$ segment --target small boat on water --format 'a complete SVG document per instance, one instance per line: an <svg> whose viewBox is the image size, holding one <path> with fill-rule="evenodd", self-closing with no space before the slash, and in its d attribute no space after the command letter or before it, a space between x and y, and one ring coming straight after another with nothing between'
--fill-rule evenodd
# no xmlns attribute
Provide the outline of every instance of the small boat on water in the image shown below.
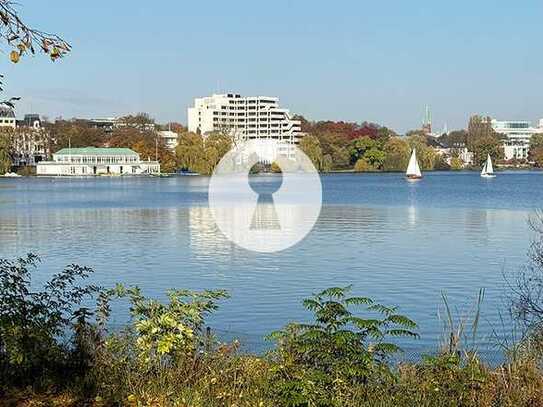
<svg viewBox="0 0 543 407"><path fill-rule="evenodd" d="M494 174L492 162L490 155L488 154L487 158L481 172L481 177L486 178L493 178L497 176Z"/></svg>
<svg viewBox="0 0 543 407"><path fill-rule="evenodd" d="M420 169L416 155L416 149L413 149L406 172L406 178L409 180L417 180L422 179L422 175Z"/></svg>
<svg viewBox="0 0 543 407"><path fill-rule="evenodd" d="M11 178L21 177L22 176L16 173L10 172L8 173L6 173L2 175L2 177L6 177Z"/></svg>

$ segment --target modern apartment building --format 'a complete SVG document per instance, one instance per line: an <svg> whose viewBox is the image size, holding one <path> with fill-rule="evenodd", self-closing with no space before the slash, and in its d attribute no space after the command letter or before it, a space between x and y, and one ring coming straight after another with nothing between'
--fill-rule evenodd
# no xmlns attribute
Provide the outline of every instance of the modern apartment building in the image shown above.
<svg viewBox="0 0 543 407"><path fill-rule="evenodd" d="M188 107L188 130L194 132L198 132L204 135L214 131L228 131L232 136L244 140L265 138L287 143L297 143L301 133L301 123L297 120L293 120L289 110L279 107L279 99L275 97L258 96L250 97L243 97L239 94L229 93L227 94L214 94L210 97L196 98L193 107Z"/></svg>
<svg viewBox="0 0 543 407"><path fill-rule="evenodd" d="M499 121L492 118L491 125L495 132L503 134L507 137L504 143L504 157L506 160L517 159L527 159L529 150L530 140L533 134L543 133L543 119L540 120L537 127L533 127L531 121Z"/></svg>

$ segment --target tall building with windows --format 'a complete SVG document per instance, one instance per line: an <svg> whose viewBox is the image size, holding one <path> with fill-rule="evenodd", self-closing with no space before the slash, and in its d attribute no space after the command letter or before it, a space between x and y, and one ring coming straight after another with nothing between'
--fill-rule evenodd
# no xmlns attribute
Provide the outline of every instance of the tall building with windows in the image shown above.
<svg viewBox="0 0 543 407"><path fill-rule="evenodd" d="M517 159L527 159L529 150L530 141L531 137L535 134L543 133L543 119L539 121L538 127L534 127L530 121L499 121L492 118L491 125L495 132L505 135L507 137L504 141L504 157L506 160Z"/></svg>
<svg viewBox="0 0 543 407"><path fill-rule="evenodd" d="M228 94L214 94L208 97L196 98L193 107L188 107L188 130L194 132L198 132L204 135L214 131L226 131L233 136L242 140L253 139L272 139L280 142L297 143L301 133L301 122L293 119L288 109L280 108L278 98L265 96L243 97L238 94L230 93Z"/></svg>

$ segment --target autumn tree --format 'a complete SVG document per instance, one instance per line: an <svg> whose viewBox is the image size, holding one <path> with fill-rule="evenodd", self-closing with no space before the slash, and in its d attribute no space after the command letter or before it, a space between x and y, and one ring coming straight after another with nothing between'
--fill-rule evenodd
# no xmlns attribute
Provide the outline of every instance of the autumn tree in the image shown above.
<svg viewBox="0 0 543 407"><path fill-rule="evenodd" d="M323 156L330 160L330 169L342 169L349 168L351 162L351 158L349 150L349 139L340 133L334 133L327 131L322 132L317 132L313 134L318 140L322 151Z"/></svg>
<svg viewBox="0 0 543 407"><path fill-rule="evenodd" d="M22 57L29 54L33 55L39 52L46 54L54 61L66 55L71 49L70 45L64 40L58 36L28 26L20 17L14 6L18 3L10 0L0 0L0 37L12 50L9 54L10 60L14 63L18 63ZM12 108L14 107L14 101L19 100L18 96L0 102L2 104ZM0 91L2 91L2 83L3 75L0 75Z"/></svg>
<svg viewBox="0 0 543 407"><path fill-rule="evenodd" d="M158 159L161 165L161 171L166 172L174 172L177 167L177 161L174 154L165 144L162 138L155 131L143 130L136 126L129 126L116 129L109 137L107 143L109 147L130 148L139 154L142 160L153 160Z"/></svg>
<svg viewBox="0 0 543 407"><path fill-rule="evenodd" d="M9 172L12 166L12 162L10 153L11 149L11 139L9 133L5 131L0 131L0 175Z"/></svg>
<svg viewBox="0 0 543 407"><path fill-rule="evenodd" d="M175 152L179 166L183 169L192 171L204 175L208 175L212 174L216 166L224 156L232 148L232 141L231 137L218 133L213 133L204 137L202 135L190 132L180 135L179 142Z"/></svg>
<svg viewBox="0 0 543 407"><path fill-rule="evenodd" d="M453 170L460 170L462 169L464 165L462 160L458 157L457 156L453 156L450 161L450 169Z"/></svg>
<svg viewBox="0 0 543 407"><path fill-rule="evenodd" d="M383 149L385 153L385 159L383 163L383 170L388 171L404 171L407 167L410 155L410 146L404 138L396 137L391 137L385 144Z"/></svg>
<svg viewBox="0 0 543 407"><path fill-rule="evenodd" d="M140 130L145 131L155 130L156 128L155 120L147 113L142 112L134 115L128 115L118 118L118 127L131 127L136 128Z"/></svg>
<svg viewBox="0 0 543 407"><path fill-rule="evenodd" d="M179 141L175 151L178 162L181 169L195 171L198 165L199 161L203 160L204 156L204 145L202 136L198 134L190 132L188 132L179 136Z"/></svg>
<svg viewBox="0 0 543 407"><path fill-rule="evenodd" d="M318 139L314 136L310 135L306 135L300 140L299 147L307 156L311 161L315 167L318 171L324 170L323 166L324 162L324 158L320 144Z"/></svg>
<svg viewBox="0 0 543 407"><path fill-rule="evenodd" d="M432 147L427 145L427 140L426 136L413 134L407 137L407 141L411 150L416 149L418 161L420 166L422 170L433 170L435 166L436 158L436 152Z"/></svg>
<svg viewBox="0 0 543 407"><path fill-rule="evenodd" d="M107 141L106 134L104 130L92 127L85 120L58 120L53 123L44 123L44 128L50 140L51 151L57 151L63 148L72 147L86 147L90 146L97 147L103 146Z"/></svg>

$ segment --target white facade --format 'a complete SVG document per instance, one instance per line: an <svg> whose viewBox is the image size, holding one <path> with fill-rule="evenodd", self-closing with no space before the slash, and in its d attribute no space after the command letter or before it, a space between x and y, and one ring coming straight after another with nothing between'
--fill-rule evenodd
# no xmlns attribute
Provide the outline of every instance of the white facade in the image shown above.
<svg viewBox="0 0 543 407"><path fill-rule="evenodd" d="M167 131L158 131L159 136L161 137L165 144L167 148L173 151L174 151L178 144L178 134L170 130L165 130Z"/></svg>
<svg viewBox="0 0 543 407"><path fill-rule="evenodd" d="M533 127L530 121L499 121L494 119L490 122L495 132L503 134L507 137L504 143L504 157L506 160L517 159L527 159L529 150L530 140L534 134L543 133L543 119L539 121L538 127Z"/></svg>
<svg viewBox="0 0 543 407"><path fill-rule="evenodd" d="M188 107L188 130L192 132L198 132L203 135L216 131L228 131L232 136L241 140L256 139L272 139L280 142L297 143L301 134L301 125L300 121L292 119L289 110L280 108L278 98L261 96L249 97L243 97L238 94L214 94L210 97L196 98L193 107Z"/></svg>
<svg viewBox="0 0 543 407"><path fill-rule="evenodd" d="M103 148L88 147L84 148L65 148L54 154L52 161L42 161L37 164L37 175L62 176L82 176L105 175L148 175L160 173L160 164L155 161L141 161L138 153L126 148Z"/></svg>
<svg viewBox="0 0 543 407"><path fill-rule="evenodd" d="M15 114L13 110L13 109L6 107L0 107L0 127L16 128L16 121Z"/></svg>
<svg viewBox="0 0 543 407"><path fill-rule="evenodd" d="M22 166L27 165L31 166L36 165L36 163L46 159L49 153L48 147L49 143L47 132L43 129L32 127L18 127L13 133L12 146L13 166Z"/></svg>

